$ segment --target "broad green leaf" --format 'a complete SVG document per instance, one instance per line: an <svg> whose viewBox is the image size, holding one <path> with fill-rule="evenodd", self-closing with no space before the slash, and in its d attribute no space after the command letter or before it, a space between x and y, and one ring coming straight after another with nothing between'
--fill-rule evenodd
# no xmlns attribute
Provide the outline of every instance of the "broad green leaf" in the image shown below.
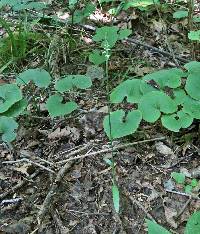
<svg viewBox="0 0 200 234"><path fill-rule="evenodd" d="M104 54L100 55L99 51L92 51L94 52L90 53L89 57L89 61L95 64L95 65L99 65L105 62L106 60L106 58Z"/></svg>
<svg viewBox="0 0 200 234"><path fill-rule="evenodd" d="M69 114L78 108L78 105L74 102L67 102L63 104L62 101L63 101L63 97L59 95L55 94L55 95L50 96L47 101L46 106L49 113L51 117L63 116Z"/></svg>
<svg viewBox="0 0 200 234"><path fill-rule="evenodd" d="M119 31L118 36L118 40L122 40L128 37L132 32L132 30L128 29L122 29L120 30Z"/></svg>
<svg viewBox="0 0 200 234"><path fill-rule="evenodd" d="M74 87L81 89L86 89L92 86L91 78L89 76L83 75L69 75L57 81L55 85L55 89L60 92L64 92L68 91Z"/></svg>
<svg viewBox="0 0 200 234"><path fill-rule="evenodd" d="M173 18L179 19L184 18L188 16L188 11L180 10L175 12L174 11Z"/></svg>
<svg viewBox="0 0 200 234"><path fill-rule="evenodd" d="M175 112L177 110L177 106L175 102L168 96L163 92L159 91L153 91L146 94L142 97L138 106L138 108L141 112L142 114L142 118L146 121L152 123L159 119L161 112L166 114L170 114Z"/></svg>
<svg viewBox="0 0 200 234"><path fill-rule="evenodd" d="M12 9L15 11L26 10L26 9L29 10L27 9L32 10L30 9L34 10L38 10L38 11L43 9L46 8L46 4L43 2L25 2L21 1L23 2L14 5Z"/></svg>
<svg viewBox="0 0 200 234"><path fill-rule="evenodd" d="M112 191L113 201L114 207L116 212L119 213L119 205L120 199L119 194L119 190L117 186L118 185L113 184L112 187Z"/></svg>
<svg viewBox="0 0 200 234"><path fill-rule="evenodd" d="M161 117L162 125L166 128L171 131L178 132L181 128L185 128L189 127L192 123L193 122L193 118L188 114L183 112L184 111L180 111L175 114L169 115L164 115Z"/></svg>
<svg viewBox="0 0 200 234"><path fill-rule="evenodd" d="M114 89L113 90L110 96L110 101L113 103L121 103L126 97L127 102L134 103L138 103L144 94L149 93L147 92L155 91L155 88L143 81L138 79L134 79L130 80L127 80L123 82Z"/></svg>
<svg viewBox="0 0 200 234"><path fill-rule="evenodd" d="M22 93L18 86L15 84L7 84L0 86L0 113L4 113L6 111L14 104L22 99Z"/></svg>
<svg viewBox="0 0 200 234"><path fill-rule="evenodd" d="M15 141L16 135L15 131L18 127L18 125L14 119L9 117L3 116L1 116L0 119L0 132L2 135L2 140L5 142L12 142L14 139Z"/></svg>
<svg viewBox="0 0 200 234"><path fill-rule="evenodd" d="M191 184L192 187L196 187L198 185L198 181L196 179L192 179Z"/></svg>
<svg viewBox="0 0 200 234"><path fill-rule="evenodd" d="M136 0L132 0L128 1L128 2L124 4L124 10L126 10L131 7L143 7L143 8L147 7L156 3L159 3L159 0L140 0L134 1Z"/></svg>
<svg viewBox="0 0 200 234"><path fill-rule="evenodd" d="M25 99L23 99L17 102L13 105L5 112L3 114L4 116L11 117L17 117L21 114L22 114L26 107L27 107L28 103L29 102Z"/></svg>
<svg viewBox="0 0 200 234"><path fill-rule="evenodd" d="M177 105L183 104L186 97L187 96L184 90L182 89L177 89L173 90L174 99L173 97L173 99Z"/></svg>
<svg viewBox="0 0 200 234"><path fill-rule="evenodd" d="M85 18L89 16L94 12L96 8L94 4L92 3L88 3L85 7L84 9L80 10L75 10L73 19L73 23L79 23L85 19Z"/></svg>
<svg viewBox="0 0 200 234"><path fill-rule="evenodd" d="M200 91L199 93L200 87L200 62L194 61L191 62L186 64L185 65L184 67L188 70L189 74L186 82L185 89L187 92L193 99L200 100Z"/></svg>
<svg viewBox="0 0 200 234"><path fill-rule="evenodd" d="M192 215L187 222L186 227L184 233L185 234L199 234L200 232L200 211L198 211L192 214Z"/></svg>
<svg viewBox="0 0 200 234"><path fill-rule="evenodd" d="M185 193L191 193L193 188L192 187L191 185L186 185L184 189Z"/></svg>
<svg viewBox="0 0 200 234"><path fill-rule="evenodd" d="M32 81L36 84L35 85L41 88L46 87L44 88L48 87L51 82L51 77L49 73L45 70L44 69L40 69L36 68L38 69L29 69L19 74L17 78L17 83L22 85L27 84L31 81Z"/></svg>
<svg viewBox="0 0 200 234"><path fill-rule="evenodd" d="M105 73L103 68L95 65L90 65L92 66L88 66L87 70L86 75L90 77L92 80L97 79L101 80L104 79L104 75Z"/></svg>
<svg viewBox="0 0 200 234"><path fill-rule="evenodd" d="M147 224L148 228L148 234L171 234L170 232L160 225L158 224L154 221L153 221L146 219Z"/></svg>
<svg viewBox="0 0 200 234"><path fill-rule="evenodd" d="M200 73L200 62L196 61L192 61L188 63L183 66L189 71L189 74L196 74Z"/></svg>
<svg viewBox="0 0 200 234"><path fill-rule="evenodd" d="M188 38L193 41L200 41L200 30L195 30L197 31L190 31L188 34Z"/></svg>
<svg viewBox="0 0 200 234"><path fill-rule="evenodd" d="M184 100L184 103L182 104L183 108L182 111L189 114L192 117L196 119L200 119L200 101L195 100L191 98L188 96L186 96Z"/></svg>
<svg viewBox="0 0 200 234"><path fill-rule="evenodd" d="M137 129L141 121L142 117L140 111L136 110L132 111L129 112L125 118L125 112L122 110L118 110L110 113L110 122L109 119L109 115L108 115L105 117L103 122L104 130L109 138L111 139L111 135L113 139L118 138L120 138L131 134L135 132ZM111 131L110 129L111 126Z"/></svg>
<svg viewBox="0 0 200 234"><path fill-rule="evenodd" d="M164 87L176 88L180 86L181 84L181 78L185 76L185 74L181 69L175 68L171 68L173 69L165 69L148 74L143 77L143 80L148 81L154 80L159 85L162 90Z"/></svg>
<svg viewBox="0 0 200 234"><path fill-rule="evenodd" d="M185 180L185 174L183 173L172 172L171 175L171 176L176 182L176 183L180 184L184 184Z"/></svg>
<svg viewBox="0 0 200 234"><path fill-rule="evenodd" d="M117 42L118 36L118 32L119 28L115 26L111 27L107 26L103 26L105 27L97 28L96 33L93 37L93 39L95 42L99 42L103 41L104 43L105 39L108 43L110 48L112 48L115 44ZM103 45L102 47L104 47Z"/></svg>

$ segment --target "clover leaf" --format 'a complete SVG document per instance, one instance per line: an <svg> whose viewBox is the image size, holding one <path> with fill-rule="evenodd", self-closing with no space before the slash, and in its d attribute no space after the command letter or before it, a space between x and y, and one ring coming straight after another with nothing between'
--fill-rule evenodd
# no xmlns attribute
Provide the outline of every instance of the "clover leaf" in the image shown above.
<svg viewBox="0 0 200 234"><path fill-rule="evenodd" d="M161 112L167 114L169 114L174 112L177 110L177 106L175 102L168 96L163 92L159 91L153 91L146 94L142 97L138 106L138 109L141 111L143 119L148 122L152 123L159 119Z"/></svg>
<svg viewBox="0 0 200 234"><path fill-rule="evenodd" d="M22 99L22 93L18 86L15 84L7 84L0 86L0 113L2 113L6 111L15 103Z"/></svg>
<svg viewBox="0 0 200 234"><path fill-rule="evenodd" d="M74 102L67 102L63 104L62 101L63 101L63 97L57 94L50 96L47 101L46 106L49 113L51 117L63 116L69 114L78 108L78 105Z"/></svg>
<svg viewBox="0 0 200 234"><path fill-rule="evenodd" d="M144 94L156 90L152 86L141 80L137 79L132 79L134 80L127 80L123 82L115 88L112 92L110 96L110 99L112 103L119 103L123 101L125 97L126 99L127 97L127 102L134 103L138 103Z"/></svg>
<svg viewBox="0 0 200 234"><path fill-rule="evenodd" d="M19 74L17 78L17 83L20 84L27 84L31 81L33 81L37 87L41 88L45 87L44 88L48 87L51 82L51 77L49 73L45 70L44 69L40 69L36 68L38 69L29 69Z"/></svg>
<svg viewBox="0 0 200 234"><path fill-rule="evenodd" d="M143 77L143 80L148 81L154 80L160 87L162 90L164 87L175 88L176 88L180 86L181 84L181 78L185 76L185 74L181 69L175 68L171 68L173 69L165 69L148 74Z"/></svg>
<svg viewBox="0 0 200 234"><path fill-rule="evenodd" d="M2 140L5 142L11 142L16 138L16 134L15 131L18 127L18 125L14 119L9 117L4 116L0 116L0 132L2 135Z"/></svg>
<svg viewBox="0 0 200 234"><path fill-rule="evenodd" d="M181 128L185 128L189 127L192 123L193 122L193 118L188 114L182 111L180 111L175 114L169 115L164 115L161 117L162 125L169 130L174 132L178 132L180 129Z"/></svg>
<svg viewBox="0 0 200 234"><path fill-rule="evenodd" d="M92 86L91 78L89 76L83 75L69 75L67 76L66 76L62 79L58 80L55 85L55 89L60 92L63 92L68 91L74 87L81 89L86 89Z"/></svg>
<svg viewBox="0 0 200 234"><path fill-rule="evenodd" d="M118 111L110 112L110 118L108 114L104 119L103 123L104 129L107 135L110 139L113 138L113 139L123 137L131 134L135 132L137 129L141 121L142 117L141 112L137 110L130 111L125 118L125 112L122 110L116 110ZM110 129L111 127L111 131Z"/></svg>
<svg viewBox="0 0 200 234"><path fill-rule="evenodd" d="M200 100L200 91L199 93L200 87L200 62L192 61L192 62L185 64L184 68L185 67L188 70L189 74L186 82L185 89L187 92L193 99Z"/></svg>
<svg viewBox="0 0 200 234"><path fill-rule="evenodd" d="M184 234L199 234L200 230L200 211L195 211L197 212L193 213L187 222L186 227L184 231Z"/></svg>

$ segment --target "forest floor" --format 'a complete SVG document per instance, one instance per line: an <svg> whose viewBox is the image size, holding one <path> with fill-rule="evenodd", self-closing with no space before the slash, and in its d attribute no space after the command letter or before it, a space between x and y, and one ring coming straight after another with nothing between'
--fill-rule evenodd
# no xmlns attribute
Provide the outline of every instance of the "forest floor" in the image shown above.
<svg viewBox="0 0 200 234"><path fill-rule="evenodd" d="M177 185L171 178L171 172L183 172L187 174L189 183L190 177L197 178L200 174L199 161L200 153L199 122L194 122L191 127L178 133L172 133L166 130L158 123L151 125L143 123L134 135L113 142L115 151L116 177L120 192L120 211L118 215L114 210L111 191L112 179L112 168L105 163L105 158L111 158L110 144L106 135L103 130L102 121L108 110L107 96L104 80L94 76L92 88L83 91L71 93L74 100L80 105L82 109L65 118L51 119L44 108L44 100L40 100L40 112L35 111L30 115L20 117L18 121L20 125L16 141L11 146L1 143L0 149L0 233L38 233L59 234L72 233L76 234L121 233L140 234L147 233L146 219L153 219L173 233L183 233L186 222L193 212L200 209L199 187L190 195L184 192L184 185ZM160 52L148 47L126 41L118 42L114 50L109 66L109 74L111 82L113 88L127 77L139 77L159 69L175 67L177 62L183 65L179 57L191 62L191 46L185 38L186 21L170 22L166 19L166 26L159 18L155 10L146 15L137 10L132 9L119 15L117 26L127 26L133 30L132 38L157 48ZM91 19L86 22L81 26L74 26L70 36L67 27L62 24L52 26L48 20L35 26L34 30L45 35L49 34L48 38L42 38L37 44L38 51L28 55L25 59L10 66L0 76L2 82L12 82L16 74L28 68L39 67L45 67L56 79L64 74L85 74L92 67L88 59L88 53L96 47L92 40L93 31L86 29L85 25L96 26L110 24L102 21L110 18L98 10L95 15L102 19L97 22ZM64 11L61 5L55 3L47 15L52 15ZM169 43L178 58L177 60L163 54L162 49L169 52ZM9 21L11 17L7 8L6 14ZM200 60L200 55L196 53L196 60ZM167 25L167 35L163 31ZM4 29L0 28L1 34L5 33ZM37 96L37 90L29 90L34 92ZM30 111L35 108L30 105Z"/></svg>

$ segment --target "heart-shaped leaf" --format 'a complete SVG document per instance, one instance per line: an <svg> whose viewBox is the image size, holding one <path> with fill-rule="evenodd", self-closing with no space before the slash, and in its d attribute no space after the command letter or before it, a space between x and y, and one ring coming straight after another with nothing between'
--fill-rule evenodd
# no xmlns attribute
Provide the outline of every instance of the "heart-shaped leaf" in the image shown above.
<svg viewBox="0 0 200 234"><path fill-rule="evenodd" d="M63 116L69 114L78 108L78 105L74 102L67 102L63 104L62 101L63 101L63 97L57 94L50 96L47 101L46 106L49 113L51 117Z"/></svg>
<svg viewBox="0 0 200 234"><path fill-rule="evenodd" d="M195 100L191 98L188 96L186 96L184 100L184 103L181 105L183 105L183 109L182 111L188 114L192 117L196 119L200 119L200 101Z"/></svg>
<svg viewBox="0 0 200 234"><path fill-rule="evenodd" d="M188 16L188 11L180 10L175 12L174 11L173 18L179 19L184 18Z"/></svg>
<svg viewBox="0 0 200 234"><path fill-rule="evenodd" d="M188 114L183 112L184 111L180 111L176 113L178 114L166 115L164 115L161 117L162 125L166 128L171 131L178 132L181 128L185 128L189 127L192 123L193 122L193 118Z"/></svg>
<svg viewBox="0 0 200 234"><path fill-rule="evenodd" d="M14 119L9 117L3 116L1 116L0 119L0 132L2 135L2 140L5 142L12 142L14 139L15 141L16 135L15 131L18 127L18 125Z"/></svg>
<svg viewBox="0 0 200 234"><path fill-rule="evenodd" d="M186 227L184 233L185 234L199 234L200 232L200 211L198 211L192 214L192 215L187 222Z"/></svg>
<svg viewBox="0 0 200 234"><path fill-rule="evenodd" d="M27 84L31 81L32 81L36 84L35 85L41 88L44 87L44 88L48 87L51 82L51 77L49 73L45 70L44 69L40 69L36 68L38 69L29 69L19 74L17 78L17 83L22 85Z"/></svg>
<svg viewBox="0 0 200 234"><path fill-rule="evenodd" d="M182 89L175 89L173 92L174 98L173 99L177 105L183 104L186 97L187 96L184 90Z"/></svg>
<svg viewBox="0 0 200 234"><path fill-rule="evenodd" d="M110 96L110 99L112 103L121 103L126 97L127 102L134 103L138 103L143 95L146 93L153 91L155 91L155 88L143 81L138 79L135 79L131 80L127 80L123 82L115 88L112 92Z"/></svg>
<svg viewBox="0 0 200 234"><path fill-rule="evenodd" d="M168 96L163 92L159 91L153 91L146 94L142 97L138 106L138 109L141 111L143 119L148 122L152 123L159 119L161 112L167 114L173 113L177 110L177 106L175 102Z"/></svg>
<svg viewBox="0 0 200 234"><path fill-rule="evenodd" d="M22 114L26 107L27 107L28 103L29 102L25 99L23 99L17 102L13 105L5 112L3 114L4 116L11 117L17 117L21 114Z"/></svg>
<svg viewBox="0 0 200 234"><path fill-rule="evenodd" d="M193 61L189 63L188 63L184 66L187 70L188 69L189 74L186 82L185 89L187 92L193 99L200 100L200 62Z"/></svg>
<svg viewBox="0 0 200 234"><path fill-rule="evenodd" d="M89 76L83 75L69 75L67 76L66 76L62 79L58 80L55 85L55 89L60 92L63 92L68 91L74 87L81 89L86 89L92 86L91 78Z"/></svg>
<svg viewBox="0 0 200 234"><path fill-rule="evenodd" d="M137 110L131 111L128 113L126 117L125 116L125 112L122 110L118 110L110 113L110 119L108 114L104 119L103 123L104 129L107 135L110 139L113 138L113 139L123 137L131 134L135 132L137 129L142 119L141 112Z"/></svg>
<svg viewBox="0 0 200 234"><path fill-rule="evenodd" d="M185 76L186 75L181 69L175 68L171 68L173 69L166 69L154 72L150 74L145 75L143 78L143 80L148 81L154 80L160 87L162 90L164 87L175 88L176 88L180 86L181 84L181 78Z"/></svg>
<svg viewBox="0 0 200 234"><path fill-rule="evenodd" d="M22 99L22 93L18 86L15 84L6 84L1 86L0 87L0 113L3 113L8 110L11 106L17 102Z"/></svg>

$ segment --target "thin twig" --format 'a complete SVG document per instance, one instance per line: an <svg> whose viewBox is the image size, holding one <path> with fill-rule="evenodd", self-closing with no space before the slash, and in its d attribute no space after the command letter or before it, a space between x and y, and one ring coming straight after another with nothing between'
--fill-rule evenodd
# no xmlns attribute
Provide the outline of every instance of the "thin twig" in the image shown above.
<svg viewBox="0 0 200 234"><path fill-rule="evenodd" d="M16 185L7 191L1 194L0 195L0 199L3 199L10 194L13 194L16 190L21 188L21 187L25 185L30 181L28 180L23 179L25 180L21 181ZM41 171L38 171L34 172L34 173L30 175L29 179L31 180L37 176L40 172Z"/></svg>
<svg viewBox="0 0 200 234"><path fill-rule="evenodd" d="M150 139L146 140L140 141L129 143L123 144L117 145L119 146L114 146L113 149L109 147L109 148L101 150L96 152L88 153L84 155L80 155L72 158L68 158L72 155L67 155L68 159L57 162L57 164L63 164L67 162L72 161L79 159L81 159L92 156L95 156L99 154L109 153L113 151L118 151L118 150L126 148L134 145L141 144L149 142L164 140L165 138L166 137L161 137L159 138ZM75 155L74 153L73 155Z"/></svg>

